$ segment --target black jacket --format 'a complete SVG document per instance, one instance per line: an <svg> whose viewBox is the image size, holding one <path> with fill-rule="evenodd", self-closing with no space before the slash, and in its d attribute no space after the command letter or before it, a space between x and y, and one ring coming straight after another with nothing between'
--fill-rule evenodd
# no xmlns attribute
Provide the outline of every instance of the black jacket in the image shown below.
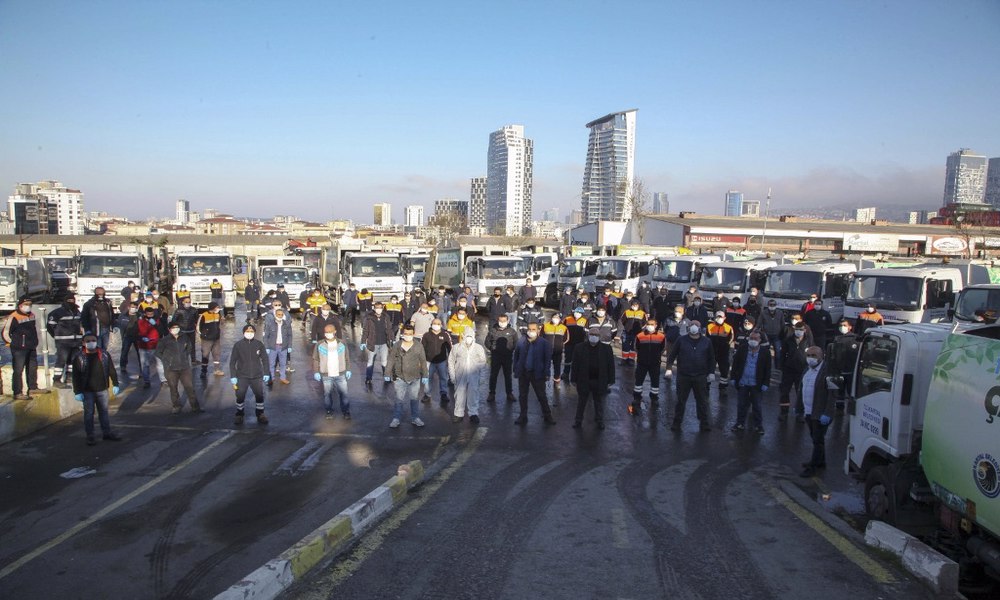
<svg viewBox="0 0 1000 600"><path fill-rule="evenodd" d="M99 335L109 330L115 326L115 312L112 303L106 296L100 299L95 295L84 304L82 308L81 322L85 330L94 334ZM101 318L102 314L107 319L107 323L101 323Z"/></svg>
<svg viewBox="0 0 1000 600"><path fill-rule="evenodd" d="M46 325L47 332L53 337L57 344L71 344L78 347L83 335L81 320L82 316L80 310L75 304L70 306L63 304L49 314Z"/></svg>
<svg viewBox="0 0 1000 600"><path fill-rule="evenodd" d="M442 362L446 362L452 347L452 341L451 336L447 331L443 330L436 332L430 330L421 336L420 343L424 349L426 359L428 362L437 364Z"/></svg>
<svg viewBox="0 0 1000 600"><path fill-rule="evenodd" d="M811 411L808 416L818 419L822 414L832 418L835 405L835 398L830 398L830 389L831 385L827 383L827 363L824 361L820 363L814 386L813 402Z"/></svg>
<svg viewBox="0 0 1000 600"><path fill-rule="evenodd" d="M616 376L612 349L609 345L599 343L592 346L588 344L580 348L585 350L574 353L574 359L572 371L573 382L579 387L592 388L603 392L616 381Z"/></svg>
<svg viewBox="0 0 1000 600"><path fill-rule="evenodd" d="M181 307L176 310L172 316L171 323L176 323L180 326L182 333L191 333L195 331L199 316L198 310L192 307L190 308L185 308Z"/></svg>
<svg viewBox="0 0 1000 600"><path fill-rule="evenodd" d="M756 365L756 384L755 389L760 390L760 386L769 386L771 375L771 357L767 346L762 344L758 349L758 355ZM734 356L733 363L730 373L730 378L738 384L743 375L744 370L750 350L748 345L744 344L739 346Z"/></svg>
<svg viewBox="0 0 1000 600"><path fill-rule="evenodd" d="M263 343L257 339L248 340L244 338L234 344L231 354L229 368L231 377L254 379L258 379L269 373L266 350Z"/></svg>
<svg viewBox="0 0 1000 600"><path fill-rule="evenodd" d="M310 338L313 342L324 340L324 330L326 325L331 324L336 327L336 335L338 339L342 339L343 335L342 319L335 313L332 310L327 317L323 317L320 313L313 318L310 334Z"/></svg>
<svg viewBox="0 0 1000 600"><path fill-rule="evenodd" d="M511 325L503 329L494 324L489 329L485 342L485 346L494 355L498 357L505 356L512 356L515 347L519 337L517 330Z"/></svg>
<svg viewBox="0 0 1000 600"><path fill-rule="evenodd" d="M159 340L154 354L163 364L165 370L174 371L180 371L186 369L191 368L191 356L192 352L190 340L186 337L176 337L169 334Z"/></svg>
<svg viewBox="0 0 1000 600"><path fill-rule="evenodd" d="M716 364L715 355L712 344L707 336L701 335L695 340L689 335L680 337L672 346L665 365L670 369L676 359L677 365L677 372L678 376L699 377L704 377L715 372Z"/></svg>
<svg viewBox="0 0 1000 600"><path fill-rule="evenodd" d="M392 321L384 310L381 315L377 315L372 311L366 315L363 324L363 329L361 343L365 344L370 347L377 345L388 345L392 343L394 336L393 325Z"/></svg>
<svg viewBox="0 0 1000 600"><path fill-rule="evenodd" d="M72 378L73 394L79 394L85 392L99 392L108 389L107 380L110 379L116 388L120 383L110 355L101 349L93 353L82 351L76 353L72 361ZM102 378L97 386L91 386L90 381L90 369L94 367L93 360L98 360L103 367L106 377Z"/></svg>

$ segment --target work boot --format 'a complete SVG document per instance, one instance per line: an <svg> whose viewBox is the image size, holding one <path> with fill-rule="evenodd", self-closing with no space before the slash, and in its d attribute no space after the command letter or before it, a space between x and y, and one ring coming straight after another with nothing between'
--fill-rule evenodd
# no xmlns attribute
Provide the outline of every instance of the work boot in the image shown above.
<svg viewBox="0 0 1000 600"><path fill-rule="evenodd" d="M242 426L244 422L244 413L240 411L238 411L235 416L234 419L234 425L237 426Z"/></svg>
<svg viewBox="0 0 1000 600"><path fill-rule="evenodd" d="M509 403L513 403L517 401L517 398L512 394L508 393L507 398L507 402Z"/></svg>
<svg viewBox="0 0 1000 600"><path fill-rule="evenodd" d="M264 413L264 411L257 411L256 414L257 421L259 425L266 425L269 423L269 419L267 417Z"/></svg>
<svg viewBox="0 0 1000 600"><path fill-rule="evenodd" d="M449 404L449 399L446 393L442 393L440 396L440 406L443 408L447 408Z"/></svg>
<svg viewBox="0 0 1000 600"><path fill-rule="evenodd" d="M486 400L487 403L495 403L496 399L496 396L494 392L490 392L487 397Z"/></svg>

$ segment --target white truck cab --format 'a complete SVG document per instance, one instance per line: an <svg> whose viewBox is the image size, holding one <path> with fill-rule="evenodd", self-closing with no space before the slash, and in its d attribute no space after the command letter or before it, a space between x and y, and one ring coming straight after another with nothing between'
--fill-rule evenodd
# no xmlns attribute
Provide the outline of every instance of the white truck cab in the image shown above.
<svg viewBox="0 0 1000 600"><path fill-rule="evenodd" d="M759 290L763 288L766 280L768 270L778 265L777 261L771 260L746 260L742 261L724 261L708 264L703 267L698 288L703 297L708 293L722 292L726 298L740 297L741 303L745 305L750 294L750 290L755 287Z"/></svg>
<svg viewBox="0 0 1000 600"><path fill-rule="evenodd" d="M530 277L525 265L524 257L516 256L492 255L494 256L476 256L467 258L464 271L464 286L469 286L477 297L477 308L484 308L495 287L505 288L508 284L519 290Z"/></svg>
<svg viewBox="0 0 1000 600"><path fill-rule="evenodd" d="M692 284L697 286L704 266L723 261L721 256L715 255L679 255L658 257L651 265L650 274L647 279L650 283L651 288L655 290L661 286L667 290L667 298L672 303L681 302L684 294Z"/></svg>
<svg viewBox="0 0 1000 600"><path fill-rule="evenodd" d="M852 274L858 269L854 263L838 261L779 265L769 269L762 293L764 306L772 299L779 308L785 311L798 312L814 293L823 301L823 308L829 312L835 324L844 316L844 304Z"/></svg>
<svg viewBox="0 0 1000 600"><path fill-rule="evenodd" d="M855 319L872 302L886 323L931 323L947 321L948 312L955 300L955 295L963 288L963 274L958 268L943 266L917 266L915 267L862 269L855 272L845 301L844 316L849 319Z"/></svg>
<svg viewBox="0 0 1000 600"><path fill-rule="evenodd" d="M210 286L215 278L222 286L222 298L221 303L226 314L231 314L235 308L236 292L234 285L234 263L230 253L218 251L193 251L191 252L179 252L176 256L176 286L185 285L190 294L192 306L198 309L206 309L212 300Z"/></svg>
<svg viewBox="0 0 1000 600"><path fill-rule="evenodd" d="M600 294L607 285L614 285L616 289L624 292L629 291L636 292L641 281L648 278L651 266L657 257L651 255L621 255L600 257L596 271L592 277L584 278L584 289L592 295Z"/></svg>

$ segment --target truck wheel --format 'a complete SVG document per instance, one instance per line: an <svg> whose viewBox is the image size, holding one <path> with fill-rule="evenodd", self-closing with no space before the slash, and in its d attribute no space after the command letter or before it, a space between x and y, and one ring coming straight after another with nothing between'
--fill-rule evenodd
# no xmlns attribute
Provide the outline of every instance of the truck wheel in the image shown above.
<svg viewBox="0 0 1000 600"><path fill-rule="evenodd" d="M894 486L891 484L889 472L887 466L877 466L869 470L865 480L864 497L866 513L871 519L879 520L891 525L896 525L896 502Z"/></svg>

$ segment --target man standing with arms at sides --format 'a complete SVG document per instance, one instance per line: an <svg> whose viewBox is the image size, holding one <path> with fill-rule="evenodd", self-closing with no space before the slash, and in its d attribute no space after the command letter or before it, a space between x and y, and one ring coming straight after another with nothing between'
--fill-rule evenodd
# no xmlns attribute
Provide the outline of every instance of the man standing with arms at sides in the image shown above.
<svg viewBox="0 0 1000 600"><path fill-rule="evenodd" d="M495 402L496 389L498 376L502 369L507 392L507 402L515 402L515 397L513 393L512 379L513 354L519 337L516 329L510 326L509 316L505 314L499 317L497 324L491 326L485 341L486 348L490 351L490 367L488 404Z"/></svg>
<svg viewBox="0 0 1000 600"><path fill-rule="evenodd" d="M729 353L733 345L735 338L735 334L731 326L725 322L725 313L721 310L716 312L714 321L707 326L707 334L712 343L715 354L715 361L719 368L721 377L719 385L720 392L725 390L728 384L729 370Z"/></svg>
<svg viewBox="0 0 1000 600"><path fill-rule="evenodd" d="M688 306L685 311L685 317L690 321L696 321L701 324L707 324L710 320L709 312L702 299L698 296L696 296L691 305Z"/></svg>
<svg viewBox="0 0 1000 600"><path fill-rule="evenodd" d="M855 321L853 328L857 336L861 337L868 328L884 325L884 320L881 314L879 314L876 307L872 302L867 305L866 311L859 314Z"/></svg>
<svg viewBox="0 0 1000 600"><path fill-rule="evenodd" d="M578 403L573 428L577 429L581 428L587 404L592 398L594 406L594 418L598 430L605 430L604 411L609 388L615 381L614 357L610 345L601 343L598 336L590 334L585 346L581 346L574 361L572 378L577 387Z"/></svg>
<svg viewBox="0 0 1000 600"><path fill-rule="evenodd" d="M190 358L193 364L196 359L196 331L199 315L197 309L193 308L190 297L183 297L180 303L180 307L174 313L171 323L179 326L181 330L181 335L188 343L191 354Z"/></svg>
<svg viewBox="0 0 1000 600"><path fill-rule="evenodd" d="M27 297L20 299L16 311L9 315L3 325L2 334L3 341L9 346L12 357L12 392L15 399L25 400L31 398L30 392L38 390L37 379L37 356L36 352L38 341L35 316L31 309L32 301ZM26 380L27 393L23 393L22 372Z"/></svg>
<svg viewBox="0 0 1000 600"><path fill-rule="evenodd" d="M769 300L766 309L761 312L760 318L758 324L759 328L766 338L768 345L773 351L775 368L781 369L781 359L783 339L784 323L784 312L777 308L776 300Z"/></svg>
<svg viewBox="0 0 1000 600"><path fill-rule="evenodd" d="M461 422L467 410L469 415L470 423L477 426L480 422L478 414L479 408L479 391L482 373L486 365L486 357L484 348L475 342L475 335L473 327L468 327L463 333L460 343L455 346L447 358L449 375L455 386L455 406L452 419L453 423Z"/></svg>
<svg viewBox="0 0 1000 600"><path fill-rule="evenodd" d="M158 309L151 305L145 307L143 317L137 324L138 337L137 346L140 352L140 361L141 373L144 383L143 387L147 389L150 387L150 368L155 369L154 374L158 375L161 384L167 382L162 363L155 357L155 351L161 336L162 319L157 317Z"/></svg>
<svg viewBox="0 0 1000 600"><path fill-rule="evenodd" d="M342 322L339 316L333 312L329 303L324 303L320 308L319 313L313 320L310 333L310 339L314 345L320 342L325 338L325 329L327 325L334 325L338 339L342 339Z"/></svg>
<svg viewBox="0 0 1000 600"><path fill-rule="evenodd" d="M557 313L553 313L549 322L544 324L541 332L543 337L548 341L552 348L552 356L551 354L553 382L557 384L561 381L560 375L562 368L564 349L568 334L568 329L562 322L560 315Z"/></svg>
<svg viewBox="0 0 1000 600"><path fill-rule="evenodd" d="M662 327L665 337L666 346L665 351L668 355L674 344L682 337L688 335L688 330L690 322L685 315L685 307L681 304L677 304L673 310L672 316L664 322ZM665 369L665 378L670 379L673 372L669 369Z"/></svg>
<svg viewBox="0 0 1000 600"><path fill-rule="evenodd" d="M61 305L49 314L46 325L47 332L54 338L56 346L56 359L54 369L54 387L67 388L64 377L64 372L68 370L72 356L81 346L83 331L81 323L81 312L75 301L75 296L71 293L65 296Z"/></svg>
<svg viewBox="0 0 1000 600"><path fill-rule="evenodd" d="M351 328L356 327L356 321L359 310L358 297L358 292L355 284L352 283L347 290L343 292L343 301L345 309L345 321L349 319Z"/></svg>
<svg viewBox="0 0 1000 600"><path fill-rule="evenodd" d="M170 392L173 414L179 414L182 410L183 405L180 399L178 388L179 384L183 385L191 408L191 412L198 413L203 412L194 390L191 370L192 366L191 357L193 353L190 342L187 338L181 336L180 326L176 323L172 323L169 327L169 335L159 341L154 355L162 362Z"/></svg>
<svg viewBox="0 0 1000 600"><path fill-rule="evenodd" d="M347 383L351 376L348 360L349 356L345 344L337 339L337 331L335 325L329 324L324 327L323 340L316 345L313 355L314 372L314 379L322 384L325 412L325 419L334 419L334 410L333 397L335 389L339 398L339 404L342 415L345 420L351 420L350 403L347 393Z"/></svg>
<svg viewBox="0 0 1000 600"><path fill-rule="evenodd" d="M503 296L501 288L497 287L493 289L493 294L487 301L486 306L486 310L489 316L489 326L495 325L501 315L506 314L506 309L503 302L502 296Z"/></svg>
<svg viewBox="0 0 1000 600"><path fill-rule="evenodd" d="M508 318L511 327L516 326L517 320L517 313L520 307L520 302L515 293L513 286L508 285L502 298L502 304Z"/></svg>
<svg viewBox="0 0 1000 600"><path fill-rule="evenodd" d="M576 304L577 298L572 287L568 286L564 289L564 294L560 297L559 308L559 314L564 318L571 315Z"/></svg>
<svg viewBox="0 0 1000 600"><path fill-rule="evenodd" d="M246 322L249 323L259 317L258 308L261 298L260 289L252 278L244 289L244 295L246 310Z"/></svg>
<svg viewBox="0 0 1000 600"><path fill-rule="evenodd" d="M771 374L771 363L769 354L762 350L762 336L757 330L749 334L746 344L740 345L735 354L731 372L733 384L737 391L738 404L736 423L731 430L738 433L745 431L748 410L752 409L755 430L758 435L764 435L761 397L763 392L767 391Z"/></svg>
<svg viewBox="0 0 1000 600"><path fill-rule="evenodd" d="M517 344L514 351L513 362L514 374L519 383L519 402L520 414L514 423L518 425L525 425L527 421L527 407L529 387L533 389L541 407L544 420L547 425L555 425L547 399L545 387L549 374L551 351L551 345L539 335L539 325L535 323L529 323L525 335Z"/></svg>
<svg viewBox="0 0 1000 600"><path fill-rule="evenodd" d="M525 284L525 285L521 287L520 294L521 299L523 303L527 303L531 299L535 299L537 296L537 291L533 283L531 278L527 278Z"/></svg>
<svg viewBox="0 0 1000 600"><path fill-rule="evenodd" d="M639 414L641 407L641 399L644 382L648 374L650 383L650 396L651 406L657 406L658 400L661 363L666 345L666 336L661 330L659 332L655 318L648 318L641 332L636 335L637 356L634 377L633 402L628 409L631 414Z"/></svg>
<svg viewBox="0 0 1000 600"><path fill-rule="evenodd" d="M437 317L429 312L429 306L424 303L419 306L408 322L414 326L414 332L415 338L419 339L431 329L433 322Z"/></svg>
<svg viewBox="0 0 1000 600"><path fill-rule="evenodd" d="M688 395L693 391L696 403L697 415L700 422L700 431L706 432L711 430L709 423L708 386L714 380L715 356L711 342L701 334L701 324L693 320L688 327L688 335L680 338L673 346L666 362L668 370L677 361L676 393L678 398L671 431L681 431Z"/></svg>
<svg viewBox="0 0 1000 600"><path fill-rule="evenodd" d="M97 339L92 333L83 337L83 349L75 355L72 361L73 366L72 383L76 400L84 404L84 422L87 444L93 446L96 442L94 434L93 416L96 407L104 440L119 441L123 439L111 429L108 408L108 381L111 380L113 386L112 391L116 396L119 392L119 381L110 356L98 347Z"/></svg>
<svg viewBox="0 0 1000 600"><path fill-rule="evenodd" d="M106 298L104 287L97 287L94 292L94 296L85 303L82 309L81 321L86 333L91 333L95 335L99 348L106 351L111 329L114 323L114 309L110 299Z"/></svg>
<svg viewBox="0 0 1000 600"><path fill-rule="evenodd" d="M782 377L779 389L779 411L778 421L786 421L791 407L790 398L791 391L794 388L798 396L796 404L796 421L802 423L804 419L802 377L807 368L806 350L812 345L806 334L806 325L800 321L792 329L792 335L785 339L782 348Z"/></svg>
<svg viewBox="0 0 1000 600"><path fill-rule="evenodd" d="M393 347L389 356L389 376L394 384L396 399L393 418L389 425L390 429L399 427L403 414L403 402L409 400L411 424L417 427L423 427L424 423L420 418L418 397L420 384L428 385L427 361L421 344L415 343L412 325L405 325L401 333L400 342Z"/></svg>
<svg viewBox="0 0 1000 600"><path fill-rule="evenodd" d="M255 338L255 327L248 323L243 328L243 337L234 344L231 354L229 369L231 377L230 381L234 387L236 396L236 413L234 419L234 425L239 426L244 423L244 408L247 391L252 390L255 400L255 412L258 424L266 425L269 421L264 412L264 397L263 384L270 381L267 353L263 343Z"/></svg>
<svg viewBox="0 0 1000 600"><path fill-rule="evenodd" d="M566 341L564 349L564 358L563 369L561 379L566 379L568 383L571 381L572 363L575 350L587 340L587 334L586 327L587 323L582 307L576 306L573 310L572 314L563 322L567 329L566 336Z"/></svg>
<svg viewBox="0 0 1000 600"><path fill-rule="evenodd" d="M802 377L802 392L804 407L804 412L813 444L811 459L803 464L804 469L800 476L805 478L813 476L826 467L825 446L825 435L832 418L834 403L829 390L837 387L827 380L827 370L822 349L817 346L811 346L806 351L807 368Z"/></svg>
<svg viewBox="0 0 1000 600"><path fill-rule="evenodd" d="M385 383L387 384L392 380L387 368L389 351L394 335L391 322L385 313L381 302L376 302L372 311L364 316L363 327L360 349L364 351L368 351L368 355L365 380L365 385L371 389L375 362L378 361L381 365Z"/></svg>
<svg viewBox="0 0 1000 600"><path fill-rule="evenodd" d="M448 357L453 345L450 333L443 330L440 318L434 318L429 330L420 338L420 342L423 347L425 355L428 361L428 381L436 374L438 378L440 404L441 408L447 408L449 401L447 393L449 377L448 366ZM428 383L427 394L422 398L424 402L430 402L430 387Z"/></svg>
<svg viewBox="0 0 1000 600"><path fill-rule="evenodd" d="M208 366L211 359L214 369L213 374L217 376L225 375L220 367L221 355L221 338L222 308L214 301L209 303L208 309L199 316L196 326L201 342L202 357L201 362L201 379L206 379Z"/></svg>
<svg viewBox="0 0 1000 600"><path fill-rule="evenodd" d="M268 383L269 387L273 385L273 381L277 374L282 384L287 385L291 382L287 379L287 362L292 344L292 332L291 319L286 317L284 308L276 308L273 320L265 320L265 325L263 337L263 342L267 352L271 379Z"/></svg>

